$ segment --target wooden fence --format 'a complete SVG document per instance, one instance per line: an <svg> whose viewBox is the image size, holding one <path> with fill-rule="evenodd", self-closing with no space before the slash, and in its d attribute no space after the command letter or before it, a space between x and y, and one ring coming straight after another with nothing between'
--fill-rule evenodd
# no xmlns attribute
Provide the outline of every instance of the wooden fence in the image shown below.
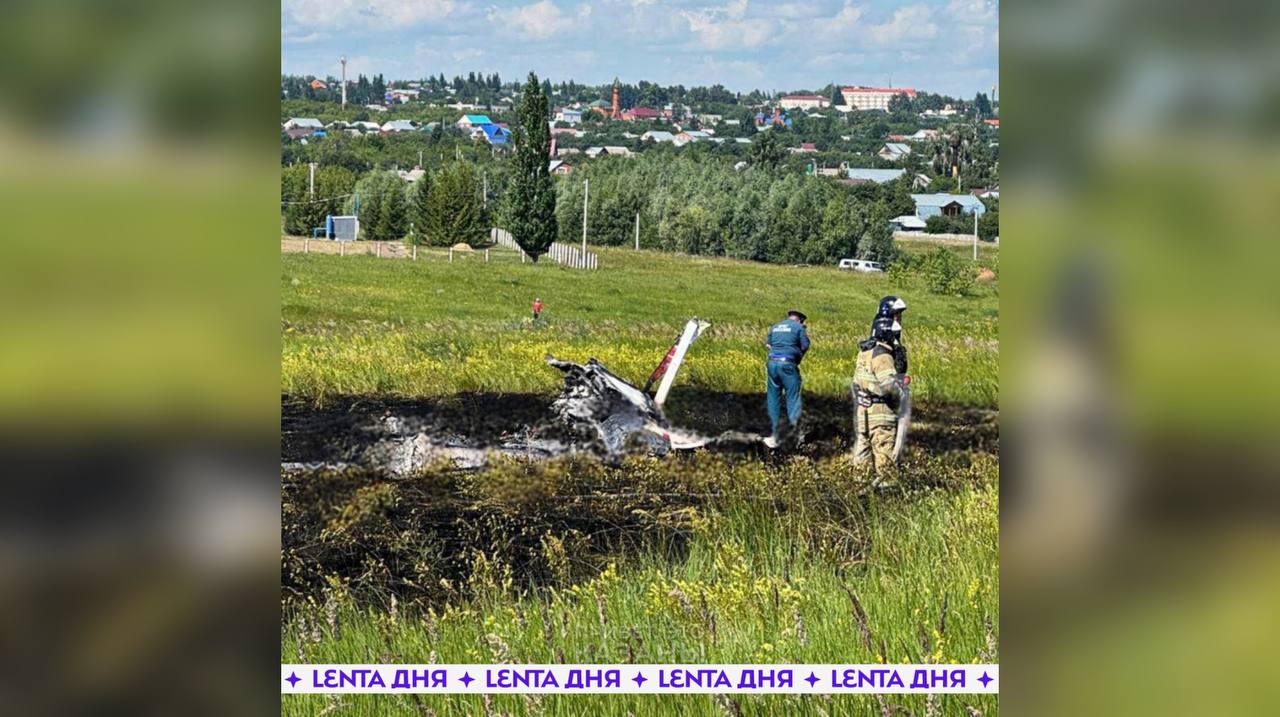
<svg viewBox="0 0 1280 717"><path fill-rule="evenodd" d="M545 256L562 265L571 268L594 270L599 269L598 254L589 251L585 253L575 246L555 242L549 248ZM519 252L523 262L527 256L508 231L494 227L491 231L491 237L496 244L512 249Z"/></svg>

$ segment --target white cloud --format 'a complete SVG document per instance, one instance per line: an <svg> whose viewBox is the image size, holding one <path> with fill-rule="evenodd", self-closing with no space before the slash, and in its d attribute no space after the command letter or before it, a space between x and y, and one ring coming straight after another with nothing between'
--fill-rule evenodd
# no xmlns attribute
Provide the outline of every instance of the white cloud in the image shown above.
<svg viewBox="0 0 1280 717"><path fill-rule="evenodd" d="M702 49L715 50L758 47L770 39L776 32L773 21L763 18L750 18L746 16L748 5L747 0L731 0L726 5L696 11L686 11L682 13L688 25L689 30L697 36Z"/></svg>
<svg viewBox="0 0 1280 717"><path fill-rule="evenodd" d="M582 28L582 24L589 19L593 11L591 5L585 3L578 6L576 15L565 14L552 0L542 0L507 11L496 8L490 8L489 17L491 22L505 24L521 36L532 39L544 40Z"/></svg>
<svg viewBox="0 0 1280 717"><path fill-rule="evenodd" d="M932 9L925 5L919 4L899 8L895 10L892 17L887 22L869 27L872 39L877 43L883 45L894 45L911 43L936 37L938 28L932 20Z"/></svg>
<svg viewBox="0 0 1280 717"><path fill-rule="evenodd" d="M850 0L846 1L840 11L828 21L823 22L823 29L829 33L845 33L857 28L863 12L862 8L853 4Z"/></svg>
<svg viewBox="0 0 1280 717"><path fill-rule="evenodd" d="M439 21L451 16L457 8L452 0L281 0L282 18L286 26L295 25L336 30L359 29L374 27L402 27L420 24L429 21Z"/></svg>

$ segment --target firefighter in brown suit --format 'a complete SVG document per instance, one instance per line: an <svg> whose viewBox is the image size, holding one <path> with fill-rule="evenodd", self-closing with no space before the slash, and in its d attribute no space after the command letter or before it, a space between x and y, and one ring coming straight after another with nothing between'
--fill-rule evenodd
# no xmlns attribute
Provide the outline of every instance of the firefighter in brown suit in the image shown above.
<svg viewBox="0 0 1280 717"><path fill-rule="evenodd" d="M898 372L894 359L894 349L901 332L901 326L894 318L879 316L872 323L871 337L860 343L855 365L854 385L855 413L855 464L870 464L876 474L878 483L891 481L896 473L895 445L898 425L897 402L902 397L903 375Z"/></svg>

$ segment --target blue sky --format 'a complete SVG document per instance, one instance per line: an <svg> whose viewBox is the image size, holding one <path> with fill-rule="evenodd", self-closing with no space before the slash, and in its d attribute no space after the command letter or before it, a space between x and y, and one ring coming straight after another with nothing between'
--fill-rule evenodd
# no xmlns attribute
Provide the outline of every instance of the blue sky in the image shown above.
<svg viewBox="0 0 1280 717"><path fill-rule="evenodd" d="M989 92L998 79L998 0L813 0L806 2L742 0L715 2L652 0L515 0L511 2L463 2L459 0L282 0L282 73L338 76L340 54L348 57L348 75L381 73L389 79L411 79L433 74L500 73L504 80L523 79L530 69L555 82L569 79L594 84L620 79L692 86L721 83L733 91L811 89L830 83L906 86L968 98L980 91Z"/></svg>

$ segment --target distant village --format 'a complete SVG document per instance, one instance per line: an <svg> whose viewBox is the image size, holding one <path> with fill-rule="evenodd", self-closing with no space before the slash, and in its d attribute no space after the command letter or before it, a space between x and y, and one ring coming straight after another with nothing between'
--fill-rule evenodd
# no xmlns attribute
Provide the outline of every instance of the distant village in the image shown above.
<svg viewBox="0 0 1280 717"><path fill-rule="evenodd" d="M923 93L909 87L832 86L829 92L717 97L718 102L666 102L652 106L624 99L623 86L615 80L611 88L594 88L601 97L587 101L580 98L593 88L578 90L579 99L556 104L564 92L549 86L553 110L547 119L552 137L549 171L567 177L584 163L604 157L630 157L642 152L704 144L717 153L742 154L734 168L745 168L745 156L758 133L776 131L802 171L852 185L888 183L909 175L916 214L895 217L891 223L897 232L923 231L930 216L982 215L993 200L998 201L998 107L985 94L966 102ZM347 103L346 82L310 78L300 89L312 102L289 101L290 87L283 90L283 106L308 105L327 100L326 111L348 117L288 116L282 123L282 142L307 144L333 137L390 137L415 134L459 136L495 154L511 151L511 127L508 119L518 100L518 87L483 80L487 97L464 102L444 78L427 82L412 81L384 87L381 102ZM984 164L979 185L964 186L965 162ZM425 170L419 166L397 170L404 181L414 182Z"/></svg>

